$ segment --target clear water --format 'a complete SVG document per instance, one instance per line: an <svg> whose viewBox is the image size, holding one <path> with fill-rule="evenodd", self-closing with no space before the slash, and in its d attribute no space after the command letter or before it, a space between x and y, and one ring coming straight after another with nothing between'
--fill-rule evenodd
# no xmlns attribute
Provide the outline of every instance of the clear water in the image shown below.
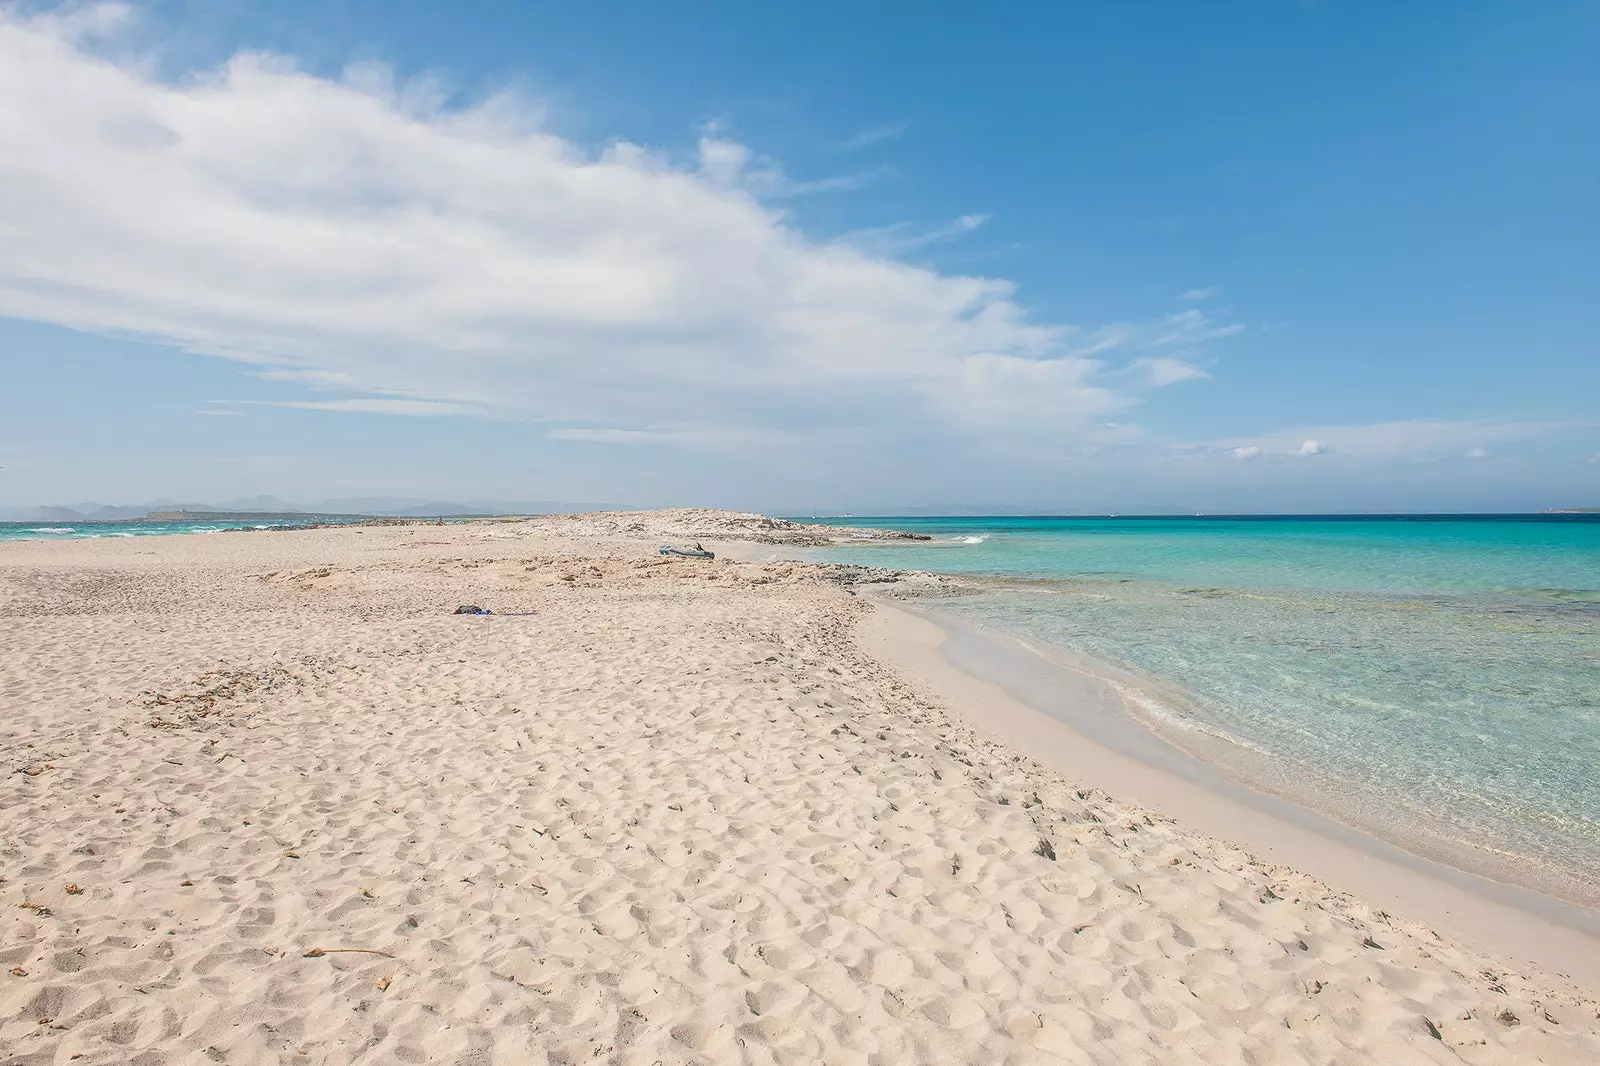
<svg viewBox="0 0 1600 1066"><path fill-rule="evenodd" d="M231 529L253 529L266 528L270 525L299 525L319 520L311 518L300 521L285 518L268 523L253 521L199 521L195 520L167 521L75 522L61 521L0 522L0 541L17 540L72 540L114 537L133 537L218 532Z"/></svg>
<svg viewBox="0 0 1600 1066"><path fill-rule="evenodd" d="M1206 737L1205 751L1230 748L1275 771L1285 791L1295 784L1487 853L1531 858L1569 878L1600 882L1600 514L1487 518L997 518L852 520L855 524L914 529L937 537L935 545L847 547L816 553L829 560L988 576L983 594L942 602L939 607L1123 665L1153 681L1144 709L1168 735Z"/></svg>

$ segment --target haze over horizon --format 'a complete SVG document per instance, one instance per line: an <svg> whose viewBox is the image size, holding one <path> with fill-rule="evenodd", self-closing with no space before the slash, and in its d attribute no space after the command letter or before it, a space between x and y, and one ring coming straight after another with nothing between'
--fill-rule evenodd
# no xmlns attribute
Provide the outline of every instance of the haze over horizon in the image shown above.
<svg viewBox="0 0 1600 1066"><path fill-rule="evenodd" d="M1007 509L1069 512L1521 512L1600 505L1599 214L1591 202L1600 149L1587 124L1600 102L1600 8L1574 0L1530 6L1453 4L1061 5L1038 11L704 5L693 18L661 6L452 5L290 1L262 7L151 3L0 5L0 512L75 501L373 498L691 504L784 513L888 512L1008 500Z"/></svg>

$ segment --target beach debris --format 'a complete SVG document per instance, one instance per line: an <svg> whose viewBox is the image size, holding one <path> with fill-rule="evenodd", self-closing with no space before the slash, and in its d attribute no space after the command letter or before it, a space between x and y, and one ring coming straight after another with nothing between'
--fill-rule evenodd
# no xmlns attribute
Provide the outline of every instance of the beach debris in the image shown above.
<svg viewBox="0 0 1600 1066"><path fill-rule="evenodd" d="M54 913L48 906L32 901L25 901L18 905L22 909L27 909L34 912L38 917L49 917Z"/></svg>
<svg viewBox="0 0 1600 1066"><path fill-rule="evenodd" d="M1432 1038L1436 1040L1443 1040L1442 1034L1438 1027L1431 1020L1424 1016L1422 1020L1425 1029Z"/></svg>
<svg viewBox="0 0 1600 1066"><path fill-rule="evenodd" d="M476 605L468 604L460 605L454 610L453 614L458 615L487 615L492 614L492 611Z"/></svg>
<svg viewBox="0 0 1600 1066"><path fill-rule="evenodd" d="M1362 946L1367 948L1379 950L1385 950L1382 945L1377 942L1368 934L1362 939Z"/></svg>
<svg viewBox="0 0 1600 1066"><path fill-rule="evenodd" d="M386 991L390 986L392 982L391 976L387 975L379 977L375 982L375 985L379 991Z"/></svg>
<svg viewBox="0 0 1600 1066"><path fill-rule="evenodd" d="M392 953L375 949L351 948L334 948L330 949L319 947L312 947L304 952L302 958L317 958L336 953L360 953L371 954L389 958L394 958Z"/></svg>
<svg viewBox="0 0 1600 1066"><path fill-rule="evenodd" d="M302 857L297 851L291 850L287 850L283 852L283 856L293 859L298 859Z"/></svg>
<svg viewBox="0 0 1600 1066"><path fill-rule="evenodd" d="M75 882L67 884L63 890L69 895L78 895L83 894L85 890Z"/></svg>
<svg viewBox="0 0 1600 1066"><path fill-rule="evenodd" d="M23 977L27 976L29 971L20 966L13 966L9 972L12 976L19 977Z"/></svg>
<svg viewBox="0 0 1600 1066"><path fill-rule="evenodd" d="M183 686L187 690L173 693L151 690L142 691L133 702L146 710L160 710L146 723L151 727L169 729L198 726L206 720L224 715L229 709L242 703L258 703L266 698L302 688L308 679L320 679L331 669L331 662L304 654L289 664L276 662L223 667L203 673ZM304 674L291 670L293 664L306 669ZM183 765L178 760L166 759L170 764Z"/></svg>
<svg viewBox="0 0 1600 1066"><path fill-rule="evenodd" d="M1516 1014L1508 1007L1503 1007L1494 1016L1495 1020L1504 1026L1511 1027L1520 1024L1520 1020Z"/></svg>
<svg viewBox="0 0 1600 1066"><path fill-rule="evenodd" d="M658 550L658 555L673 557L711 560L715 558L714 553L704 549L699 542L695 542L690 546L661 546Z"/></svg>
<svg viewBox="0 0 1600 1066"><path fill-rule="evenodd" d="M1057 857L1052 843L1046 838L1041 838L1038 844L1033 850L1035 854L1052 861L1055 861Z"/></svg>
<svg viewBox="0 0 1600 1066"><path fill-rule="evenodd" d="M180 882L180 887L193 887L195 883L192 879L186 879Z"/></svg>

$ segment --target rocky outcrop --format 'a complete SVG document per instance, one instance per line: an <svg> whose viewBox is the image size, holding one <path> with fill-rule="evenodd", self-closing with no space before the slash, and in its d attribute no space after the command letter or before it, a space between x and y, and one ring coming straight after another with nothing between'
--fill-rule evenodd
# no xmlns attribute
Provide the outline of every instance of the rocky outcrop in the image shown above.
<svg viewBox="0 0 1600 1066"><path fill-rule="evenodd" d="M677 508L647 511L620 511L534 517L526 520L531 525L553 533L600 536L643 537L665 541L687 540L736 541L818 548L844 542L932 540L927 535L896 530L820 525L750 513L697 508Z"/></svg>

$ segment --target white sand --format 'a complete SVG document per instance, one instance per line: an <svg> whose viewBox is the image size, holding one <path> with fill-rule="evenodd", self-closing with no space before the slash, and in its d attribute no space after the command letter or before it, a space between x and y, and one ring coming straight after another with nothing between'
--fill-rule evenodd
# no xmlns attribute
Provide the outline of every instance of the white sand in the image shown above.
<svg viewBox="0 0 1600 1066"><path fill-rule="evenodd" d="M402 1062L479 1063L1479 1063L1600 1061L1600 1006L1572 981L1509 969L1303 877L1070 782L949 716L918 681L863 651L855 627L876 610L802 565L663 562L652 554L657 539L725 536L717 521L653 517L643 530L574 520L0 545L0 876L0 1061L21 1063ZM469 601L533 616L465 618L447 612Z"/></svg>

